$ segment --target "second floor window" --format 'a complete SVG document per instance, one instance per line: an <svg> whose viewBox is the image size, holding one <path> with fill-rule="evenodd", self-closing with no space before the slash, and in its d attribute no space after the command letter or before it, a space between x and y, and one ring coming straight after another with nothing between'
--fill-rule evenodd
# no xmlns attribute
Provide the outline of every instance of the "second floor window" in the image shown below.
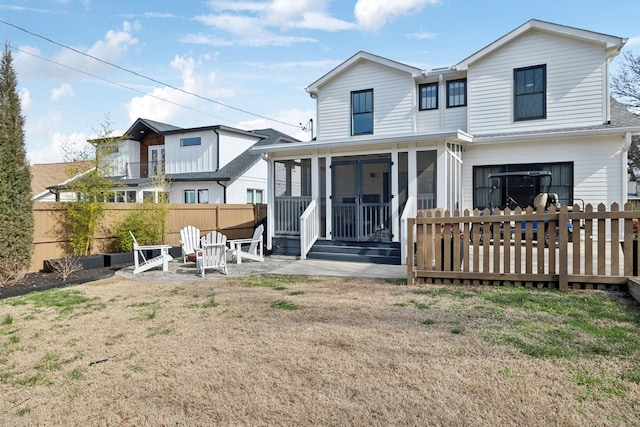
<svg viewBox="0 0 640 427"><path fill-rule="evenodd" d="M524 120L541 119L546 118L546 65L539 65L514 70L514 121Z"/></svg>
<svg viewBox="0 0 640 427"><path fill-rule="evenodd" d="M467 80L465 79L460 79L454 80L447 81L446 85L447 91L447 108L465 106L467 105L467 92L466 88Z"/></svg>
<svg viewBox="0 0 640 427"><path fill-rule="evenodd" d="M191 137L189 138L181 138L180 141L180 145L181 147L192 146L201 145L201 138L199 137Z"/></svg>
<svg viewBox="0 0 640 427"><path fill-rule="evenodd" d="M352 124L351 122L352 135L369 134L373 134L373 89L367 89L369 90L356 91L351 93Z"/></svg>
<svg viewBox="0 0 640 427"><path fill-rule="evenodd" d="M419 85L419 110L429 110L438 108L438 82L434 83L423 84Z"/></svg>

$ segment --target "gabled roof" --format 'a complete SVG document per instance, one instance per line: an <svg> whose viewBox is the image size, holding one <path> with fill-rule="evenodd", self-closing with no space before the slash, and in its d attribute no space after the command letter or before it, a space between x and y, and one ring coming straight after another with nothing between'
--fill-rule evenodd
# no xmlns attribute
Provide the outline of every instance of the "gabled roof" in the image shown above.
<svg viewBox="0 0 640 427"><path fill-rule="evenodd" d="M30 165L32 195L32 199L35 200L49 193L48 188L67 183L72 180L82 175L93 167L93 162L89 161L80 161L76 162L37 164ZM73 174L77 174L74 176L69 176Z"/></svg>
<svg viewBox="0 0 640 427"><path fill-rule="evenodd" d="M182 128L179 127L163 123L147 119L138 118L125 133L124 136L137 141L140 141L149 131L160 134L175 130L179 130Z"/></svg>
<svg viewBox="0 0 640 427"><path fill-rule="evenodd" d="M354 65L363 61L368 61L410 74L413 77L419 77L422 71L418 68L397 62L386 58L362 51L360 51L308 86L305 90L311 94L315 94L321 86L325 84L353 66Z"/></svg>
<svg viewBox="0 0 640 427"><path fill-rule="evenodd" d="M617 55L628 39L623 38L571 27L533 19L532 19L505 35L458 63L455 67L459 70L467 70L469 65L483 58L517 38L530 31L535 30L603 45L607 51L609 58Z"/></svg>

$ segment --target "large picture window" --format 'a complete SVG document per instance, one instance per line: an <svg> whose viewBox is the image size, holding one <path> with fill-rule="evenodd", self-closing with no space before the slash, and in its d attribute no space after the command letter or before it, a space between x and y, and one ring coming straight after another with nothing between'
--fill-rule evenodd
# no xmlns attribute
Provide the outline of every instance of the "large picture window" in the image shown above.
<svg viewBox="0 0 640 427"><path fill-rule="evenodd" d="M525 120L542 119L546 118L546 64L523 68L514 69L514 120L517 121Z"/></svg>
<svg viewBox="0 0 640 427"><path fill-rule="evenodd" d="M351 93L352 124L352 135L369 134L373 133L373 89L367 89L369 90L356 91Z"/></svg>
<svg viewBox="0 0 640 427"><path fill-rule="evenodd" d="M467 105L467 92L466 88L467 80L465 79L460 79L454 80L447 81L447 108L465 106Z"/></svg>
<svg viewBox="0 0 640 427"><path fill-rule="evenodd" d="M430 110L438 108L438 82L433 83L423 84L419 85L419 110Z"/></svg>
<svg viewBox="0 0 640 427"><path fill-rule="evenodd" d="M492 183L488 176L495 173L529 171L551 171L551 185L548 191L558 194L559 202L563 205L570 205L574 204L573 195L573 162L564 162L560 163L546 163L473 166L473 208L482 209L494 207L504 209L508 204L512 209L515 205L525 208L532 205L536 195L541 192L540 181L518 176L505 178L499 188L492 188Z"/></svg>

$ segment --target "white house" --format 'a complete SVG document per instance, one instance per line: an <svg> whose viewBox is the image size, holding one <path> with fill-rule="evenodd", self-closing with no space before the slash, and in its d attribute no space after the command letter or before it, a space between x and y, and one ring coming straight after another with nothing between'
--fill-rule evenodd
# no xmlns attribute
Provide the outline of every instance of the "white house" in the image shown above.
<svg viewBox="0 0 640 427"><path fill-rule="evenodd" d="M112 155L112 167L108 172L117 178L121 186L115 189L111 202L139 202L149 199L156 201L164 193L170 203L241 203L267 203L267 163L260 152L248 150L252 147L282 142L299 142L293 138L272 129L245 131L221 125L185 129L146 119L137 119L127 131L117 147L116 153ZM168 188L162 188L163 183L168 184ZM164 180L156 179L164 176Z"/></svg>
<svg viewBox="0 0 640 427"><path fill-rule="evenodd" d="M329 241L347 245L386 241L392 247L400 242L401 217L421 208L470 209L487 207L491 202L489 173L530 170L552 171L553 187L562 204L627 202L627 151L632 136L640 133L640 121L609 96L609 64L625 45L627 39L536 20L531 20L456 64L442 69L423 70L361 51L308 86L307 91L317 102L317 138L311 142L268 145L257 149L269 156L268 248L306 255L308 237L315 223L320 237L316 245ZM401 262L397 251L379 262ZM303 250L291 242L302 239ZM299 216L304 212L302 231Z"/></svg>

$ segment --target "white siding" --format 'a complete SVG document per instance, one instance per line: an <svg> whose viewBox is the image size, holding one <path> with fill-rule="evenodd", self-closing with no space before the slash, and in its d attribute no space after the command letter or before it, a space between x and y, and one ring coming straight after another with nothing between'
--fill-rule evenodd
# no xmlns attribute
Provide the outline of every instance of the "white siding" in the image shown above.
<svg viewBox="0 0 640 427"><path fill-rule="evenodd" d="M469 130L473 135L598 125L605 123L604 105L605 65L604 49L597 45L535 31L524 35L477 63L470 65L468 72L468 92ZM547 82L547 119L513 122L513 69L538 65L546 64Z"/></svg>
<svg viewBox="0 0 640 427"><path fill-rule="evenodd" d="M416 89L414 81L411 75L377 64L367 61L362 61L352 67L320 89L318 96L318 139L347 138L351 136L351 91L373 89L374 109L374 136L411 133L414 129L415 93ZM353 138L366 138L366 135Z"/></svg>
<svg viewBox="0 0 640 427"><path fill-rule="evenodd" d="M434 110L426 110L420 111L416 105L417 112L416 116L417 130L420 133L432 133L461 130L467 131L467 107L461 107L447 108L446 89L446 83L444 79L438 88L438 109ZM419 84L416 88L417 97L419 97ZM454 78L456 79L465 77L461 75ZM416 102L418 106L419 100Z"/></svg>
<svg viewBox="0 0 640 427"><path fill-rule="evenodd" d="M247 189L262 190L263 192L263 203L267 204L267 166L267 162L262 160L257 163L238 179L228 184L227 193L227 203L232 204L243 204L247 202Z"/></svg>
<svg viewBox="0 0 640 427"><path fill-rule="evenodd" d="M166 174L197 172L212 171L217 170L217 134L212 130L207 130L165 135ZM180 139L194 137L201 137L201 145L182 147L180 145Z"/></svg>
<svg viewBox="0 0 640 427"><path fill-rule="evenodd" d="M177 182L171 184L170 195L170 203L184 203L184 190L197 190L196 191L206 189L208 190L209 204L220 204L224 203L224 191L223 187L212 181L208 181L204 182Z"/></svg>
<svg viewBox="0 0 640 427"><path fill-rule="evenodd" d="M242 153L248 149L258 141L260 137L226 132L222 130L220 132L220 150L219 148L220 161L219 168L223 167ZM265 178L266 176L266 169L265 171Z"/></svg>
<svg viewBox="0 0 640 427"><path fill-rule="evenodd" d="M505 163L514 164L565 162L574 162L574 199L582 199L586 203L597 204L604 203L608 206L614 202L621 204L624 199L622 193L627 181L626 170L622 165L624 153L621 152L621 139L614 137L603 137L596 139L570 139L547 141L470 146L466 147L464 155L463 188L463 208L472 210L473 204L473 166L496 165Z"/></svg>

